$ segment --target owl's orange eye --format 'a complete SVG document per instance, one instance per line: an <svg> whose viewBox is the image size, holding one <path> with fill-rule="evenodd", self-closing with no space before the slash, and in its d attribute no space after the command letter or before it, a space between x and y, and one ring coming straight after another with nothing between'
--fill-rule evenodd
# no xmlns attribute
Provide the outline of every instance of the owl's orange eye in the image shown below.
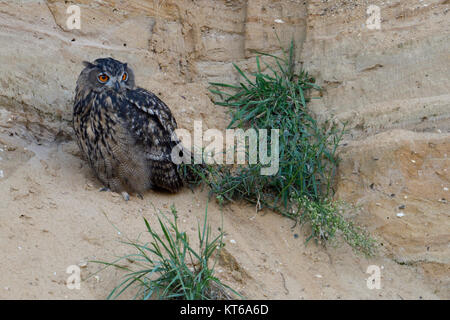
<svg viewBox="0 0 450 320"><path fill-rule="evenodd" d="M122 81L126 81L128 77L128 75L125 71L122 76Z"/></svg>
<svg viewBox="0 0 450 320"><path fill-rule="evenodd" d="M109 77L105 74L101 74L98 76L98 80L102 83L106 83L109 79Z"/></svg>

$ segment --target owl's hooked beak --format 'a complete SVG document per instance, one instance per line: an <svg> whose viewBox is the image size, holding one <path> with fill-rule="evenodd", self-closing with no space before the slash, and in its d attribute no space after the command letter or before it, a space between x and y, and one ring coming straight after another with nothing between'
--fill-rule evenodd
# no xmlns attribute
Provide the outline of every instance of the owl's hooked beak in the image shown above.
<svg viewBox="0 0 450 320"><path fill-rule="evenodd" d="M119 91L120 89L120 84L117 80L114 84L114 89L115 87L116 91Z"/></svg>

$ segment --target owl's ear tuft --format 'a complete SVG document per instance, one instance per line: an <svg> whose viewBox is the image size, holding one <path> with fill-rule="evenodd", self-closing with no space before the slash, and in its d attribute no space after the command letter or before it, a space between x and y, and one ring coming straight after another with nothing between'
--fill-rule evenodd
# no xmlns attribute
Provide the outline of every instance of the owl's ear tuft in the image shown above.
<svg viewBox="0 0 450 320"><path fill-rule="evenodd" d="M82 64L86 67L93 68L96 66L90 62L86 61L83 61Z"/></svg>

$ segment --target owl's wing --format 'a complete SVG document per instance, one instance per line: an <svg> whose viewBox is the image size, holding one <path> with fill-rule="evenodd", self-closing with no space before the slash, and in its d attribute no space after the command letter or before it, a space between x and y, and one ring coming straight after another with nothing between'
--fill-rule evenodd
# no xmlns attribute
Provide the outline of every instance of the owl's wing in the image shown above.
<svg viewBox="0 0 450 320"><path fill-rule="evenodd" d="M129 106L128 113L130 128L137 140L144 145L148 159L159 161L169 161L173 147L179 143L179 141L174 132L177 127L176 121L167 105L154 94L142 88L134 90L129 90L126 95L127 105Z"/></svg>
<svg viewBox="0 0 450 320"><path fill-rule="evenodd" d="M164 130L168 132L173 132L177 128L177 124L170 110L167 105L154 94L146 90L141 88L137 88L136 90L130 90L127 96L129 102L139 109L152 116L156 117Z"/></svg>

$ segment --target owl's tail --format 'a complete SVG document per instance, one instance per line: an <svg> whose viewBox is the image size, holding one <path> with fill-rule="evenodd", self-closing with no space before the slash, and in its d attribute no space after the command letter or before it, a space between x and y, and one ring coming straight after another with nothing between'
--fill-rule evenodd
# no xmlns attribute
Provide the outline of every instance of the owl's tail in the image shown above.
<svg viewBox="0 0 450 320"><path fill-rule="evenodd" d="M200 164L195 163L195 155L191 151L184 148L183 151L186 154L185 157L190 160L188 163L181 163L178 167L179 172L184 182L190 185L194 184L195 185L199 183L205 176L206 172L206 166L202 163L198 163Z"/></svg>
<svg viewBox="0 0 450 320"><path fill-rule="evenodd" d="M206 174L206 168L204 164L195 164L194 154L183 147L182 152L186 158L191 160L186 163L177 164L168 159L166 161L156 160L150 160L152 185L173 192L177 192L184 184L193 185L199 184Z"/></svg>
<svg viewBox="0 0 450 320"><path fill-rule="evenodd" d="M171 162L161 161L151 161L152 183L155 186L166 190L174 193L178 191L183 185L183 180L177 168L177 165Z"/></svg>

